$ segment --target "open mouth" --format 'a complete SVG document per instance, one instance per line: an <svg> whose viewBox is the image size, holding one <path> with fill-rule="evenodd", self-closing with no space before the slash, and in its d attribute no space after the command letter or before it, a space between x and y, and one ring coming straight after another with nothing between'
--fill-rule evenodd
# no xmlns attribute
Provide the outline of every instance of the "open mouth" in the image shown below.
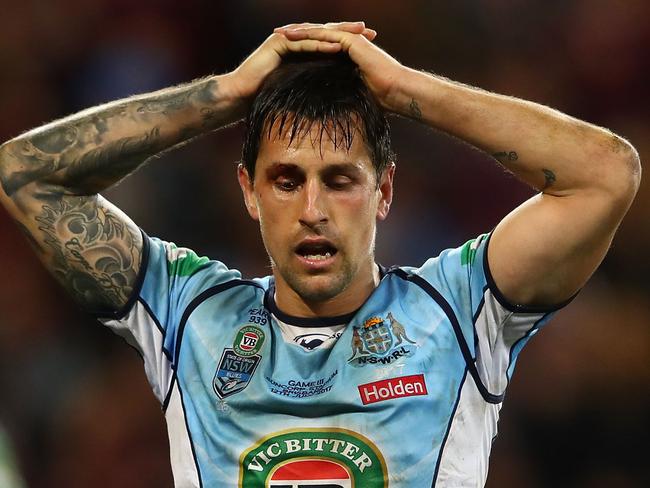
<svg viewBox="0 0 650 488"><path fill-rule="evenodd" d="M328 242L304 242L297 247L295 252L304 258L309 261L325 261L337 254L337 248Z"/></svg>

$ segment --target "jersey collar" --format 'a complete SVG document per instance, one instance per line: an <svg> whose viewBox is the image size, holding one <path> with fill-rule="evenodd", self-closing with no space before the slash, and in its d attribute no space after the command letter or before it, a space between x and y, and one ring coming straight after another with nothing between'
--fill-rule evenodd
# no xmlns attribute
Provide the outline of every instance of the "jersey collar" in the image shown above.
<svg viewBox="0 0 650 488"><path fill-rule="evenodd" d="M343 315L322 317L297 317L288 314L279 309L274 299L275 291L275 281L271 276L268 288L265 293L264 300L265 307L278 319L286 324L303 327L329 327L349 323L357 313L359 309L354 310L354 311ZM380 276L380 281L386 275L387 269L383 266L378 264Z"/></svg>

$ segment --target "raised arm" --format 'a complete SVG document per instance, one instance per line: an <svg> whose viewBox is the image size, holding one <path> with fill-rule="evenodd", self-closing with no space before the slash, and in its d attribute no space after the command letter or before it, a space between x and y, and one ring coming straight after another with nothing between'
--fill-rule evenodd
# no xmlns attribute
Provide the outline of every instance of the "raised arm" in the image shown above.
<svg viewBox="0 0 650 488"><path fill-rule="evenodd" d="M394 101L402 112L466 141L491 155L510 171L539 192L504 218L493 231L488 252L488 260L493 277L501 292L514 304L549 306L565 301L580 289L602 261L610 245L616 230L632 201L639 186L641 171L637 152L627 141L607 130L579 120L547 107L531 102L492 93L412 70L406 70L408 76L394 96Z"/></svg>
<svg viewBox="0 0 650 488"><path fill-rule="evenodd" d="M44 264L83 307L91 312L104 313L118 310L126 304L133 289L141 262L142 238L137 226L121 211L98 194L130 173L153 156L184 143L197 136L236 121L244 114L248 102L266 76L278 66L283 55L291 51L312 51L335 52L341 49L337 43L314 41L289 42L283 35L273 34L231 74L210 77L181 86L117 101L89 109L30 131L0 146L0 201L27 236ZM361 23L342 23L337 26L350 32L370 35Z"/></svg>
<svg viewBox="0 0 650 488"><path fill-rule="evenodd" d="M455 136L490 154L517 176L540 192L508 215L498 224L491 238L488 255L491 272L500 291L514 304L547 306L557 304L569 298L583 285L603 259L618 226L631 203L639 186L641 170L637 153L628 142L607 130L576 119L539 104L488 92L405 67L363 37L321 26L303 26L295 25L279 31L292 40L310 39L340 43L358 65L368 85L386 109L415 119Z"/></svg>
<svg viewBox="0 0 650 488"><path fill-rule="evenodd" d="M94 312L117 310L126 303L134 285L141 260L142 238L137 226L124 214L98 194L134 170L152 156L183 141L236 119L238 106L225 91L222 77L212 77L183 86L114 102L87 110L28 132L2 145L0 149L0 200L27 235L40 258L54 275L83 307Z"/></svg>

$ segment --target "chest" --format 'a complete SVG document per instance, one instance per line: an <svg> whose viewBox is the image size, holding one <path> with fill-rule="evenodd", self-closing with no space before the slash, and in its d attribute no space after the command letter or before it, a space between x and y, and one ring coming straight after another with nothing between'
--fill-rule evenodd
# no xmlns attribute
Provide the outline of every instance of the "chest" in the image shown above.
<svg viewBox="0 0 650 488"><path fill-rule="evenodd" d="M229 306L227 300L208 302L197 308L187 323L181 345L177 373L189 426L197 431L193 437L203 453L203 471L210 472L210 466L230 466L234 473L267 476L282 463L303 458L329 460L360 477L371 467L403 474L428 459L427 469L412 476L429 476L451 419L465 374L465 364L448 317L432 300L398 289L370 298L343 330L330 347L310 350L286 340L262 301Z"/></svg>

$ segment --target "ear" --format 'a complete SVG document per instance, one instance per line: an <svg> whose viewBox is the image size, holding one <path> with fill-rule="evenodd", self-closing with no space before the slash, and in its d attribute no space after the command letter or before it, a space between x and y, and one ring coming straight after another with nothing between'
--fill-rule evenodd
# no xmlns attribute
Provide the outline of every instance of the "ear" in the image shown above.
<svg viewBox="0 0 650 488"><path fill-rule="evenodd" d="M379 192L379 201L377 211L377 219L382 221L386 219L388 215L393 196L393 180L396 167L394 163L390 162L383 172L379 184L377 191Z"/></svg>
<svg viewBox="0 0 650 488"><path fill-rule="evenodd" d="M259 213L257 203L254 192L253 182L249 176L247 169L240 163L237 169L237 174L238 180L244 199L247 210L249 214L255 221L259 221Z"/></svg>

